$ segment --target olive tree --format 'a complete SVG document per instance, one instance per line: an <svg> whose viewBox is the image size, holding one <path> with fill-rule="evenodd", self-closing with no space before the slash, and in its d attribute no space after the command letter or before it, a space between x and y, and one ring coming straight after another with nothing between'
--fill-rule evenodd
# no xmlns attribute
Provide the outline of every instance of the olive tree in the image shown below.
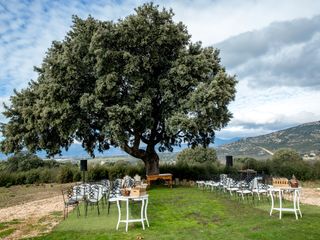
<svg viewBox="0 0 320 240"><path fill-rule="evenodd" d="M201 145L205 146L214 141L214 133L227 125L232 116L227 106L235 97L236 78L227 74L225 68L220 64L219 51L211 47L202 47L201 43L192 43L186 27L183 23L173 21L173 12L149 3L137 8L134 14L116 22L100 21L90 17L84 20L74 16L73 25L63 41L55 41L45 55L42 65L34 69L38 72L38 78L30 82L28 87L15 93L11 98L11 104L6 107L4 114L9 120L1 128L4 139L1 144L1 150L7 153L18 151L26 147L33 152L44 148L49 156L59 154L62 148L67 149L75 140L81 142L83 147L90 155L94 156L94 150L105 151L111 146L119 147L129 154L140 159L145 163L147 174L159 174L159 159L157 151L172 150L173 146L186 142L191 146Z"/></svg>

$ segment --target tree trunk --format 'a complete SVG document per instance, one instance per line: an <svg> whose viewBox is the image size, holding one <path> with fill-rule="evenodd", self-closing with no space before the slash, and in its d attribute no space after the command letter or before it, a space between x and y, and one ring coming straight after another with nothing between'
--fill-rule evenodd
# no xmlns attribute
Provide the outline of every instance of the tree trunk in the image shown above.
<svg viewBox="0 0 320 240"><path fill-rule="evenodd" d="M156 152L148 154L147 154L145 159L144 161L146 169L146 175L155 175L159 174L159 157Z"/></svg>

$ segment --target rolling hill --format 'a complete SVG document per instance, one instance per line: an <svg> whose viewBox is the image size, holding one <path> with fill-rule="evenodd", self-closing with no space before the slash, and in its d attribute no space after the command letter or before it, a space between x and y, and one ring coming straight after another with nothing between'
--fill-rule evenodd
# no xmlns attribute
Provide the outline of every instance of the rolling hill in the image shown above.
<svg viewBox="0 0 320 240"><path fill-rule="evenodd" d="M281 148L291 148L297 151L302 154L306 153L315 152L320 152L320 121L302 124L297 126L268 134L255 137L250 137L241 139L238 141L228 144L222 145L217 148L217 153L220 159L223 159L225 155L232 155L236 157L252 157L260 159L267 158L271 156L270 152L272 153Z"/></svg>

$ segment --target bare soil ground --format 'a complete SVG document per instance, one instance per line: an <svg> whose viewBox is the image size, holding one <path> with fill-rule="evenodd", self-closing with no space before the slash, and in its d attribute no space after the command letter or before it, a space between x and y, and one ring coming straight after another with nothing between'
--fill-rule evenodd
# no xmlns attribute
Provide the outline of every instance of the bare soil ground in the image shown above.
<svg viewBox="0 0 320 240"><path fill-rule="evenodd" d="M302 188L301 201L303 203L307 204L320 206L320 189L314 188Z"/></svg>
<svg viewBox="0 0 320 240"><path fill-rule="evenodd" d="M52 187L51 191L44 192L32 189L33 191L38 192L37 196L42 196L43 199L37 199L39 197L34 196L37 200L32 200L27 195L26 198L29 199L22 203L15 205L11 202L6 204L7 206L0 208L0 224L8 223L15 230L9 235L1 239L9 240L20 239L28 237L32 237L44 234L51 231L63 218L63 203L62 196L60 192L61 185ZM303 188L302 192L301 201L302 203L320 206L320 189L307 187L309 188ZM46 187L42 190L45 191ZM9 222L13 223L12 226Z"/></svg>
<svg viewBox="0 0 320 240"><path fill-rule="evenodd" d="M19 239L41 235L51 231L63 218L63 209L64 207L61 189L70 185L46 184L47 185L35 186L14 186L10 188L0 188L0 228L0 239L12 240ZM5 234L1 237L1 231L8 231L13 232L10 234Z"/></svg>

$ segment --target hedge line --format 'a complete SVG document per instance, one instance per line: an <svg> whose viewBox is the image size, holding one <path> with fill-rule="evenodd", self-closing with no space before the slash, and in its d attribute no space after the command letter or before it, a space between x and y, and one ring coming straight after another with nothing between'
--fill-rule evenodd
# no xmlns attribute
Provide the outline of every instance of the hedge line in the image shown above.
<svg viewBox="0 0 320 240"><path fill-rule="evenodd" d="M0 171L0 186L6 186L26 184L45 183L51 183L55 182L62 183L73 182L82 180L82 174L77 165L67 164L52 168L45 168L43 167L23 172L14 172ZM172 173L174 178L193 180L201 179L205 180L214 179L221 173L237 173L239 168L245 168L239 164L236 159L234 168L226 169L223 165L203 164L190 165L184 164L171 165L165 164L160 166L160 173ZM293 173L300 180L320 179L320 163L318 162L312 164L308 163L300 163L283 166L280 169L272 165L270 161L252 161L244 167L256 169L261 174L286 177L290 179ZM98 181L102 179L112 179L121 178L126 175L133 176L137 173L145 179L145 169L143 165L139 164L135 165L125 164L116 164L114 165L89 165L86 175L86 182Z"/></svg>

